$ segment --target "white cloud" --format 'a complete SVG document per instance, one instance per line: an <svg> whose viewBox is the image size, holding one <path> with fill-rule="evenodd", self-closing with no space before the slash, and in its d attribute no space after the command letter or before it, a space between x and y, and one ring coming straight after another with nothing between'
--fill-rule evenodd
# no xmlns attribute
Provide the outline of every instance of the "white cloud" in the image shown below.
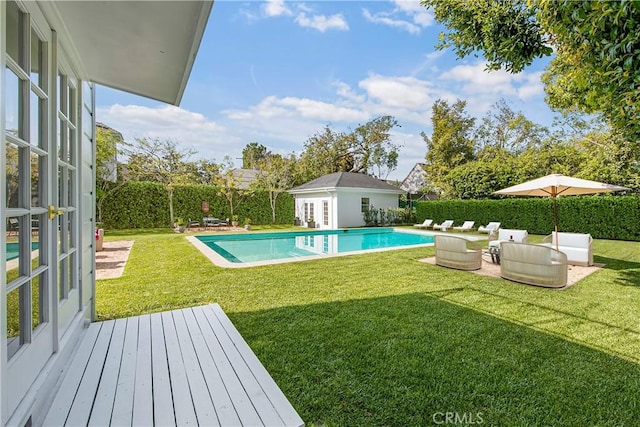
<svg viewBox="0 0 640 427"><path fill-rule="evenodd" d="M314 29L323 32L331 30L338 30L345 31L349 30L349 26L343 14L339 13L331 15L317 14L313 8L304 3L294 2L286 2L283 0L266 0L268 1L260 6L260 16L263 18L269 18L285 16L293 17L293 21L301 27ZM244 15L250 23L256 20L256 15L248 11L244 11Z"/></svg>
<svg viewBox="0 0 640 427"><path fill-rule="evenodd" d="M347 22L342 14L335 14L330 16L320 15L313 15L309 16L304 12L300 12L295 19L295 22L302 27L312 28L322 32L329 30L342 30L344 31L349 29Z"/></svg>
<svg viewBox="0 0 640 427"><path fill-rule="evenodd" d="M238 138L231 134L227 128L209 120L201 114L188 111L174 106L164 105L153 108L137 105L122 105L117 104L107 107L97 107L96 120L120 131L123 135L126 141L132 142L136 138L154 138L174 140L181 146L195 149L199 153L198 157L216 158L221 159L224 155L224 150L229 144L238 142Z"/></svg>
<svg viewBox="0 0 640 427"><path fill-rule="evenodd" d="M245 111L230 110L224 111L228 118L235 120L251 120L258 117L263 118L286 117L290 119L306 119L320 121L325 123L330 122L341 122L339 123L359 121L368 119L368 114L358 109L345 107L338 105L309 99L293 97L286 97L280 98L273 96L269 96L256 105Z"/></svg>
<svg viewBox="0 0 640 427"><path fill-rule="evenodd" d="M347 84L343 82L337 81L332 83L337 89L337 94L339 97L351 102L358 103L363 103L366 99L364 95L358 94Z"/></svg>
<svg viewBox="0 0 640 427"><path fill-rule="evenodd" d="M262 11L266 17L272 17L284 15L289 16L294 15L290 8L286 6L284 0L267 0L265 4L262 5Z"/></svg>
<svg viewBox="0 0 640 427"><path fill-rule="evenodd" d="M430 108L435 99L441 96L441 91L435 88L430 82L410 76L391 77L371 73L368 77L360 81L359 86L367 92L369 98L389 107L411 109L411 110L418 109L420 110Z"/></svg>
<svg viewBox="0 0 640 427"><path fill-rule="evenodd" d="M391 1L395 6L392 10L372 13L367 9L362 10L363 15L366 20L372 23L384 25L406 31L412 34L420 34L424 28L431 26L435 20L433 14L424 7L417 1L397 0Z"/></svg>
<svg viewBox="0 0 640 427"><path fill-rule="evenodd" d="M416 25L413 23L405 20L395 19L391 17L389 13L383 12L373 14L366 9L363 9L363 15L367 21L372 23L385 25L403 30L408 32L411 34L419 34L421 30L420 26Z"/></svg>
<svg viewBox="0 0 640 427"><path fill-rule="evenodd" d="M518 88L518 96L524 100L536 97L544 96L544 86L541 80L542 72L535 72L526 75L524 84Z"/></svg>

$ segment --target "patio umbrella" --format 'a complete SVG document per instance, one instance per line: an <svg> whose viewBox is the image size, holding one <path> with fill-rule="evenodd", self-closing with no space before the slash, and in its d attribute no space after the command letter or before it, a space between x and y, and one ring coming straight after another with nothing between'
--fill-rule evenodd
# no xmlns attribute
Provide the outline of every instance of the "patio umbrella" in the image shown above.
<svg viewBox="0 0 640 427"><path fill-rule="evenodd" d="M492 194L526 196L553 197L554 221L554 229L556 236L556 249L558 249L558 241L557 237L558 229L557 200L558 195L559 196L593 194L599 193L629 190L629 188L588 180L570 177L560 174L553 174L528 181L520 184L496 191Z"/></svg>

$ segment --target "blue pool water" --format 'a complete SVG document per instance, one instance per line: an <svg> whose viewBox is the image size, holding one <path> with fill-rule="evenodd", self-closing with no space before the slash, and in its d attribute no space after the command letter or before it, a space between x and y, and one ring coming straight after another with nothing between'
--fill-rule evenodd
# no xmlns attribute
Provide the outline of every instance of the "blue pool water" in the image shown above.
<svg viewBox="0 0 640 427"><path fill-rule="evenodd" d="M7 243L6 246L6 261L8 261L17 258L19 255L19 244L17 243ZM38 248L38 242L32 242L32 250L34 250Z"/></svg>
<svg viewBox="0 0 640 427"><path fill-rule="evenodd" d="M429 235L398 231L391 228L377 228L371 229L331 230L296 232L272 233L256 233L236 235L202 236L196 237L203 243L230 262L241 263L264 261L315 255L339 254L373 249L407 247L418 245L430 244L434 242L433 236Z"/></svg>

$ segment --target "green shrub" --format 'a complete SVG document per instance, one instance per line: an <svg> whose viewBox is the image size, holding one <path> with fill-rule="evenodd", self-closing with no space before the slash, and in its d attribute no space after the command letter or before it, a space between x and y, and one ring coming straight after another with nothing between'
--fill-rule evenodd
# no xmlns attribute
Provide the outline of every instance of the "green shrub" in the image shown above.
<svg viewBox="0 0 640 427"><path fill-rule="evenodd" d="M466 220L475 220L477 225L483 225L491 221L500 221L503 228L525 229L532 234L549 234L554 230L553 211L553 200L549 198L511 198L499 200L451 200L418 202L416 206L416 221L421 222L428 217L438 223L451 218L458 224ZM590 233L593 238L602 239L633 240L640 241L640 197L630 196L597 195L595 196L581 196L561 197L557 199L558 213L558 226L560 231L571 232Z"/></svg>
<svg viewBox="0 0 640 427"><path fill-rule="evenodd" d="M102 210L103 221L102 226L109 229L157 228L170 227L169 203L167 192L160 183L131 181L110 195L104 202ZM231 214L227 200L218 194L217 188L212 185L189 185L175 188L173 194L174 218L180 217L185 220L200 221L206 216L211 216L223 219L230 218ZM243 198L234 213L240 217L251 218L253 224L272 224L272 213L269 202L269 195L265 192L256 192ZM276 207L276 224L291 224L294 217L294 199L289 193L283 193L278 196ZM202 213L202 201L207 201L209 205L209 213Z"/></svg>

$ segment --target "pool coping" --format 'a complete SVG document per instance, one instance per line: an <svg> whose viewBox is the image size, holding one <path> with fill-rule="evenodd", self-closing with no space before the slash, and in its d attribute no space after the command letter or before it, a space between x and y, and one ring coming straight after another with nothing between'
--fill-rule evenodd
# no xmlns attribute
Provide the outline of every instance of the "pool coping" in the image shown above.
<svg viewBox="0 0 640 427"><path fill-rule="evenodd" d="M395 250L400 250L434 246L434 243L421 244L417 245L381 248L331 254L313 255L251 262L235 263L229 261L209 247L195 236L186 236L186 239L190 242L206 257L215 265L224 268L244 268L273 265L283 264L340 257L357 255ZM451 233L416 230L394 227L390 227L395 231L413 234L428 235L432 236L437 235L451 235ZM488 237L466 235L466 236L461 235L459 236L471 241L486 240Z"/></svg>

